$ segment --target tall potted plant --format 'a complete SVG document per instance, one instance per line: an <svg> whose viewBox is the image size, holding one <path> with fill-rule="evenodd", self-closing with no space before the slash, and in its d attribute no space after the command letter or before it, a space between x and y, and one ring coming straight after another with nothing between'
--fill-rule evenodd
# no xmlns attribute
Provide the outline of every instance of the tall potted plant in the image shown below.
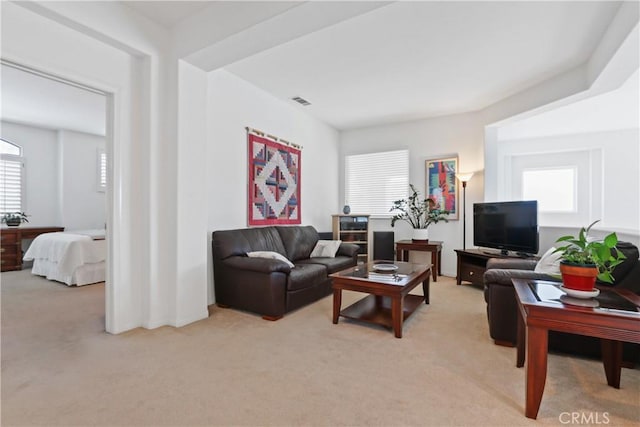
<svg viewBox="0 0 640 427"><path fill-rule="evenodd" d="M394 201L390 212L395 213L391 220L391 226L394 227L397 221L404 221L410 224L414 230L413 236L413 240L422 241L428 241L428 227L433 223L437 223L440 221L448 222L447 216L450 212L440 208L432 198L421 199L420 194L414 185L410 184L410 188L412 193L408 198Z"/></svg>
<svg viewBox="0 0 640 427"><path fill-rule="evenodd" d="M616 248L618 241L616 233L611 233L601 240L589 238L589 231L600 220L596 220L586 228L582 227L577 237L569 235L560 237L556 242L567 243L554 251L560 253L561 259L560 268L564 287L581 291L589 291L593 290L597 279L607 283L613 283L614 278L611 274L615 267L624 261L625 257L623 253Z"/></svg>

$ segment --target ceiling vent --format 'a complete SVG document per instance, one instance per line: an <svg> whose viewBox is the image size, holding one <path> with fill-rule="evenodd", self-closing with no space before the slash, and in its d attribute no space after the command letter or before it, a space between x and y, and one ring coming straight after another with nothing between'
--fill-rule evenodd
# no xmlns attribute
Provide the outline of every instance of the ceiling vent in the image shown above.
<svg viewBox="0 0 640 427"><path fill-rule="evenodd" d="M304 99L300 97L293 97L292 100L304 106L312 105L311 104L311 103Z"/></svg>

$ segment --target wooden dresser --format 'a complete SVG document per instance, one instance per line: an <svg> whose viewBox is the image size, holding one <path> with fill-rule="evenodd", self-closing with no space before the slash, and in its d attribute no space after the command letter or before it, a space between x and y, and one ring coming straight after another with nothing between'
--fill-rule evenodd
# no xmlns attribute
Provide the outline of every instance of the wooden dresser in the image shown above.
<svg viewBox="0 0 640 427"><path fill-rule="evenodd" d="M22 239L32 239L43 233L56 232L64 231L64 227L39 227L19 226L17 227L2 227L0 230L0 252L1 257L0 271L22 270Z"/></svg>

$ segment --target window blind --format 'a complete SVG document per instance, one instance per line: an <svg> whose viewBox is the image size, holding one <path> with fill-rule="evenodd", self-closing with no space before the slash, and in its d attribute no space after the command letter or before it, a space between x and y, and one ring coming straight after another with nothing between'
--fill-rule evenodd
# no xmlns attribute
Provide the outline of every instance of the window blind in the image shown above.
<svg viewBox="0 0 640 427"><path fill-rule="evenodd" d="M390 209L394 201L406 198L409 184L409 150L404 150L391 151L345 156L345 187L346 202L351 208L351 212L357 213L368 214L375 216L390 216Z"/></svg>
<svg viewBox="0 0 640 427"><path fill-rule="evenodd" d="M23 212L22 200L23 178L23 163L22 159L16 156L3 155L0 158L0 213L15 212Z"/></svg>
<svg viewBox="0 0 640 427"><path fill-rule="evenodd" d="M102 192L106 191L107 179L107 163L106 154L103 149L98 149L97 156L97 191Z"/></svg>
<svg viewBox="0 0 640 427"><path fill-rule="evenodd" d="M102 152L101 154L100 152L100 184L102 188L106 188L106 153Z"/></svg>

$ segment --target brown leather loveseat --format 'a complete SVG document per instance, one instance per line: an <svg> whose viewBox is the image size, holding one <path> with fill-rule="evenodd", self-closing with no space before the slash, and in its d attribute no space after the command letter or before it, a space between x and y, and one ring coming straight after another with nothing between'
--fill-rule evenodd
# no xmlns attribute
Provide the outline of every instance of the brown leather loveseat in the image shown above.
<svg viewBox="0 0 640 427"><path fill-rule="evenodd" d="M545 280L559 282L561 278L534 272L537 260L527 259L514 259L492 258L487 262L487 269L483 277L484 283L484 296L487 306L487 313L490 335L496 344L509 345L515 345L517 336L517 321L518 311L515 291L511 279L518 278L532 280ZM619 242L617 246L626 256L626 260L614 270L614 287L628 289L635 293L640 295L640 270L639 249L634 245L627 242ZM591 357L600 357L600 344L599 339L590 337L558 332L550 330L549 337L549 349L565 353L571 353ZM623 357L626 362L635 363L640 363L640 346L636 344L624 343L624 352ZM607 284L599 283L599 285L606 286Z"/></svg>
<svg viewBox="0 0 640 427"><path fill-rule="evenodd" d="M268 227L216 231L212 235L212 242L214 282L216 302L219 306L235 308L256 313L269 320L279 319L286 313L315 301L332 293L331 280L328 275L357 264L358 245L348 243L341 243L334 257L319 257L309 258L319 239L318 233L313 226L270 226ZM287 258L295 267L290 267L284 260L248 257L247 252L266 251L275 252Z"/></svg>

